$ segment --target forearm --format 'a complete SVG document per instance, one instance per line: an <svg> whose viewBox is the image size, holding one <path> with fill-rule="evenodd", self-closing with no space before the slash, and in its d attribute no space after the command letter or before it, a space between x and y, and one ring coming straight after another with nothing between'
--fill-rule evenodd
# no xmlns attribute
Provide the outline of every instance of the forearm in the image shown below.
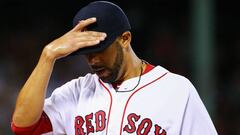
<svg viewBox="0 0 240 135"><path fill-rule="evenodd" d="M46 92L46 91L48 84L52 71L54 65L54 61L46 52L44 50L42 54L37 65L28 79L21 90L19 94L17 99L15 111L13 117L13 121L16 126L22 127L26 127L31 125L38 121L42 113Z"/></svg>
<svg viewBox="0 0 240 135"><path fill-rule="evenodd" d="M13 115L13 121L16 126L22 127L26 127L31 125L37 122L41 116L44 104L45 97L46 91L55 61L56 60L66 56L77 50L81 48L97 45L101 41L105 40L106 35L105 33L92 31L82 31L85 27L95 22L96 22L96 18L90 18L82 21L71 30L67 33L52 42L45 47L38 63L34 70L25 84L21 90L18 96L16 104L15 111Z"/></svg>

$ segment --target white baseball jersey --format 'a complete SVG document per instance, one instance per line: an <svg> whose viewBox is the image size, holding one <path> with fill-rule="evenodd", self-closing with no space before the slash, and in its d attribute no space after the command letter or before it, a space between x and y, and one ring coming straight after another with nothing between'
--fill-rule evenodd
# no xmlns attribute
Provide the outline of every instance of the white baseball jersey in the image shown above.
<svg viewBox="0 0 240 135"><path fill-rule="evenodd" d="M61 135L65 134L70 135L132 135L130 134L137 135L216 135L217 133L207 111L194 87L189 80L181 76L172 73L160 66L157 66L142 76L139 84L136 89L130 92L116 92L112 85L101 81L96 74L88 74L84 77L81 77L73 80L56 89L49 98L45 100L44 110L50 119L53 129L53 135ZM118 91L132 90L137 84L139 77L135 77L125 81L121 84Z"/></svg>

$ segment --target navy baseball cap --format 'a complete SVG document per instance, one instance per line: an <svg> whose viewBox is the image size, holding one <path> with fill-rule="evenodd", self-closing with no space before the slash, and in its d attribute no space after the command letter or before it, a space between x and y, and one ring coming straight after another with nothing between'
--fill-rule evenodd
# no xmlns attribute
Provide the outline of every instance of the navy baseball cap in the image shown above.
<svg viewBox="0 0 240 135"><path fill-rule="evenodd" d="M93 31L104 32L108 35L107 36L104 41L101 41L98 45L84 48L82 48L71 54L71 55L75 55L91 53L98 52L103 50L113 43L116 39L119 36L124 32L130 30L131 28L127 17L121 8L115 4L107 1L94 1L96 2L92 2L78 11L73 20L73 27L77 25L79 21L87 19L92 17L96 17L97 21L94 23L87 26L87 30Z"/></svg>

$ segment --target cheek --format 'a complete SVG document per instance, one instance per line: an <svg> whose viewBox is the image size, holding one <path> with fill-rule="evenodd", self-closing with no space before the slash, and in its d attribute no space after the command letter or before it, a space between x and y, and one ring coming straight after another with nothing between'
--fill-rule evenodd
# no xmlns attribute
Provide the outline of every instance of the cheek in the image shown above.
<svg viewBox="0 0 240 135"><path fill-rule="evenodd" d="M117 59L118 59L119 51L122 49L120 44L116 43L114 43L111 45L103 51L96 54L99 56L100 61L102 65L103 66L104 66L111 69L113 68L115 64Z"/></svg>
<svg viewBox="0 0 240 135"><path fill-rule="evenodd" d="M110 53L107 55L103 57L105 58L102 58L103 62L106 66L107 67L112 68L113 67L115 62L116 62L117 58L116 60L117 56L116 53Z"/></svg>
<svg viewBox="0 0 240 135"><path fill-rule="evenodd" d="M114 65L114 61L116 61L112 58L114 57L109 57L105 59L104 59L103 63L106 68L108 69L112 69Z"/></svg>

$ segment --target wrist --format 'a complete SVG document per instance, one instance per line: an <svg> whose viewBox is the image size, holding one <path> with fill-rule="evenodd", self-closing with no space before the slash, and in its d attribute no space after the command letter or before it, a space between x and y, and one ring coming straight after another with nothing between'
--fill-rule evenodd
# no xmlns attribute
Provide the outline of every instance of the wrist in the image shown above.
<svg viewBox="0 0 240 135"><path fill-rule="evenodd" d="M44 61L54 63L57 58L56 58L54 54L49 47L50 46L46 46L43 50L41 56L40 60L41 59L44 59Z"/></svg>

